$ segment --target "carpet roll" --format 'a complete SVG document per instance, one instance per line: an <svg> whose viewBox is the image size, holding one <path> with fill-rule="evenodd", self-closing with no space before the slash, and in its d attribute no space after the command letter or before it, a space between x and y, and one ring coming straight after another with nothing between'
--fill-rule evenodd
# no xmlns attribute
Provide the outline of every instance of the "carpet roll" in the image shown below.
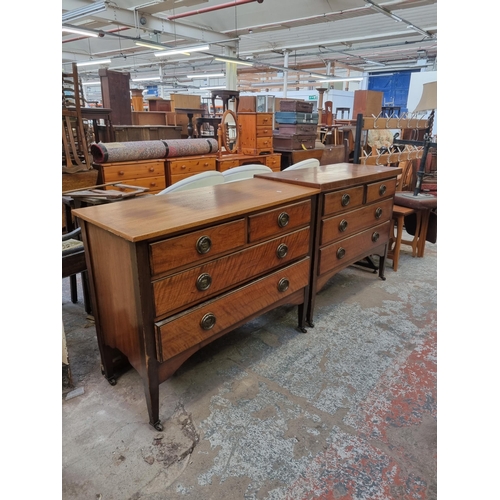
<svg viewBox="0 0 500 500"><path fill-rule="evenodd" d="M99 143L91 145L91 153L95 163L119 162L140 160L166 158L167 148L165 141L156 140L154 141L133 141L129 142Z"/></svg>
<svg viewBox="0 0 500 500"><path fill-rule="evenodd" d="M167 157L171 157L210 154L218 152L218 141L212 138L201 139L197 138L198 139L176 139L165 141L167 148Z"/></svg>

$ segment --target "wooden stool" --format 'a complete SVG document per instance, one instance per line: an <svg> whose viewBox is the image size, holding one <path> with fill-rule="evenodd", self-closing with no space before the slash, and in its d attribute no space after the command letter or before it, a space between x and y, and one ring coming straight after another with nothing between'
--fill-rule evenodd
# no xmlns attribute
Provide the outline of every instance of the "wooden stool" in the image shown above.
<svg viewBox="0 0 500 500"><path fill-rule="evenodd" d="M421 222L420 212L412 208L394 205L393 209L392 224L392 230L389 242L387 258L393 260L393 270L397 272L399 259L400 249L402 244L406 244L412 246L412 255L414 258L417 254L419 237L420 220ZM402 238L404 222L405 217L416 212L417 220L417 229L412 240L403 240Z"/></svg>

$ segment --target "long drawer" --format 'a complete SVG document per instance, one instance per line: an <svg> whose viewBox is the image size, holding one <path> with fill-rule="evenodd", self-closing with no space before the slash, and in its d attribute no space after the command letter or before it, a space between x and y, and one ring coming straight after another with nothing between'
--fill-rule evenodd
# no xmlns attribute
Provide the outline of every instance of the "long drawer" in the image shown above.
<svg viewBox="0 0 500 500"><path fill-rule="evenodd" d="M302 229L229 255L203 264L153 282L153 290L155 310L155 316L162 316L182 307L189 306L223 291L231 287L249 280L277 267L307 255L309 249L310 235L310 227Z"/></svg>
<svg viewBox="0 0 500 500"><path fill-rule="evenodd" d="M185 157L177 160L168 160L167 164L169 171L171 175L187 174L192 174L216 169L216 161L215 157L209 158L202 158L190 159L189 157Z"/></svg>
<svg viewBox="0 0 500 500"><path fill-rule="evenodd" d="M320 244L324 245L339 239L348 237L358 232L375 224L390 220L392 215L393 199L391 198L378 203L374 203L359 209L349 211L337 216L327 218L322 221Z"/></svg>
<svg viewBox="0 0 500 500"><path fill-rule="evenodd" d="M391 225L391 221L387 221L382 224L375 226L348 238L333 243L319 250L319 256L318 275L331 271L344 268L349 263L355 262L362 256L369 254L370 249L375 248L389 241L389 230Z"/></svg>
<svg viewBox="0 0 500 500"><path fill-rule="evenodd" d="M177 316L155 324L158 361L163 362L218 333L229 328L248 317L307 286L309 278L310 261L308 257L296 263L279 270L265 277L224 295L210 302L203 304Z"/></svg>
<svg viewBox="0 0 500 500"><path fill-rule="evenodd" d="M111 165L104 165L100 166L101 169L106 182L121 182L127 180L138 178L153 177L157 177L164 176L164 160L151 160L153 161L133 162L114 163Z"/></svg>

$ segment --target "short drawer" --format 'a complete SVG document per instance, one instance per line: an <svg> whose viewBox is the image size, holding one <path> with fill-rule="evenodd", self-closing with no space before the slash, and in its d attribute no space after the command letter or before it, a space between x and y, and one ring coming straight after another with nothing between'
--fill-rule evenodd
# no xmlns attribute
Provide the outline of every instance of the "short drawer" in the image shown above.
<svg viewBox="0 0 500 500"><path fill-rule="evenodd" d="M369 227L391 219L393 204L393 198L381 201L380 203L376 203L332 217L323 220L321 224L321 233L320 244L323 245L336 240L350 236Z"/></svg>
<svg viewBox="0 0 500 500"><path fill-rule="evenodd" d="M228 251L238 249L246 245L246 225L245 218L232 222L211 227L184 235L153 243L150 246L150 258L151 274L154 276L198 261L216 257Z"/></svg>
<svg viewBox="0 0 500 500"><path fill-rule="evenodd" d="M392 178L384 181L373 183L367 185L367 190L366 203L374 202L380 199L386 198L395 194L396 188L396 178Z"/></svg>
<svg viewBox="0 0 500 500"><path fill-rule="evenodd" d="M273 115L269 113L256 113L255 118L256 116L256 126L261 126L266 125L272 127L273 127ZM271 131L271 136L272 134L272 129Z"/></svg>
<svg viewBox="0 0 500 500"><path fill-rule="evenodd" d="M164 175L160 177L151 177L131 179L123 180L124 183L129 185L141 187L149 188L149 192L153 193L161 190L166 188L166 183ZM120 189L112 185L111 189ZM122 190L126 191L126 187Z"/></svg>
<svg viewBox="0 0 500 500"><path fill-rule="evenodd" d="M323 215L333 214L361 206L364 200L364 185L328 193L324 194L324 206Z"/></svg>
<svg viewBox="0 0 500 500"><path fill-rule="evenodd" d="M207 262L201 265L162 279L153 282L153 290L155 306L155 315L158 317L188 305L197 303L239 284L243 283L297 259L307 256L309 251L310 229L306 228L245 249L221 258Z"/></svg>
<svg viewBox="0 0 500 500"><path fill-rule="evenodd" d="M177 316L155 324L156 330L157 358L159 362L163 362L213 336L232 327L246 318L306 287L309 279L310 259L306 259L284 268L216 299L192 309Z"/></svg>
<svg viewBox="0 0 500 500"><path fill-rule="evenodd" d="M318 275L337 269L341 269L365 256L369 254L370 250L388 242L389 238L389 231L392 223L388 221L384 223L376 226L350 237L339 241L320 249L319 256Z"/></svg>
<svg viewBox="0 0 500 500"><path fill-rule="evenodd" d="M256 149L259 150L272 150L273 146L273 140L272 136L270 137L257 137L256 140Z"/></svg>
<svg viewBox="0 0 500 500"><path fill-rule="evenodd" d="M274 171L280 171L281 169L281 154L271 154L266 156L266 165Z"/></svg>
<svg viewBox="0 0 500 500"><path fill-rule="evenodd" d="M253 243L269 237L287 232L307 224L311 223L311 201L308 200L284 206L279 208L249 216L249 242Z"/></svg>
<svg viewBox="0 0 500 500"><path fill-rule="evenodd" d="M109 166L101 166L104 182L125 182L125 180L140 178L164 176L165 169L164 165L164 161L154 161L156 162L145 163L129 164Z"/></svg>
<svg viewBox="0 0 500 500"><path fill-rule="evenodd" d="M239 160L218 160L216 163L218 171L223 172L231 168L233 168L239 166Z"/></svg>
<svg viewBox="0 0 500 500"><path fill-rule="evenodd" d="M267 137L272 138L273 134L272 122L268 125L264 126L257 126L256 129L256 137Z"/></svg>
<svg viewBox="0 0 500 500"><path fill-rule="evenodd" d="M173 160L169 160L167 163L170 174L174 175L190 173L192 174L216 169L216 158L205 158L193 159L183 158L185 159Z"/></svg>

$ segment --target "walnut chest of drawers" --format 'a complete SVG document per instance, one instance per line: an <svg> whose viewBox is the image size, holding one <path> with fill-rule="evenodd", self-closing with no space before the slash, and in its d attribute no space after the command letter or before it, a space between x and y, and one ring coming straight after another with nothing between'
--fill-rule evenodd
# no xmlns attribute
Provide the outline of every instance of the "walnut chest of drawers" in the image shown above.
<svg viewBox="0 0 500 500"><path fill-rule="evenodd" d="M73 210L82 228L103 374L114 385L117 355L123 355L143 378L150 423L158 430L162 428L159 418L159 384L169 378L188 357L205 345L264 312L283 304L298 305L298 328L304 330L312 257L312 234L311 221L316 210L318 189L253 178L241 181L186 191Z"/></svg>
<svg viewBox="0 0 500 500"><path fill-rule="evenodd" d="M380 259L378 269L380 278L385 279L385 260L390 233L397 174L401 173L401 168L340 163L336 164L260 175L256 177L317 188L321 191L317 205L311 283L307 314L308 323L313 326L313 313L315 296L332 276L346 267L373 255L379 255Z"/></svg>
<svg viewBox="0 0 500 500"><path fill-rule="evenodd" d="M239 132L239 142L241 153L252 155L266 153L273 153L273 113L237 113Z"/></svg>
<svg viewBox="0 0 500 500"><path fill-rule="evenodd" d="M143 160L120 162L113 162L102 164L93 164L98 171L97 185L113 182L118 182L134 186L144 187L149 189L149 193L154 194L166 188L165 169L165 164L164 159L155 159L151 160ZM113 186L112 189L119 189Z"/></svg>

